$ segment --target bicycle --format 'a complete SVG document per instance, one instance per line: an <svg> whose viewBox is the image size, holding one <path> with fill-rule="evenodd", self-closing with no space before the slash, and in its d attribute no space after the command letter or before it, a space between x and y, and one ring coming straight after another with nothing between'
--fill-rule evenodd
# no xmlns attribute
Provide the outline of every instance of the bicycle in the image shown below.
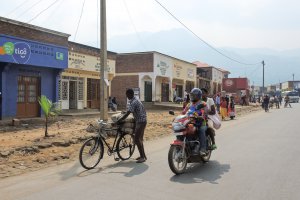
<svg viewBox="0 0 300 200"><path fill-rule="evenodd" d="M102 120L98 120L99 128L97 135L89 138L84 142L80 150L79 155L79 160L82 167L89 170L95 168L103 157L104 153L104 145L106 145L108 149L107 152L108 156L114 155L114 158L116 161L123 160L127 160L131 157L134 152L135 147L133 134L124 132L121 130L121 126L117 125L116 127L106 128L107 124ZM116 131L114 142L112 148L107 140L107 132ZM115 153L117 152L118 158L115 157Z"/></svg>

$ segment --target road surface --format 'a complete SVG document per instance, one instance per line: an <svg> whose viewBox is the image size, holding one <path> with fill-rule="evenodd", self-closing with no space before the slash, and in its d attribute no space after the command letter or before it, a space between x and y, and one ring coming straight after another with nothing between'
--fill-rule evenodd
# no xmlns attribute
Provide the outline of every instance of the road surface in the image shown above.
<svg viewBox="0 0 300 200"><path fill-rule="evenodd" d="M167 160L168 149L173 136L166 137L145 143L146 152L148 157L147 163L137 164L133 159L125 162L115 162L112 157L105 157L95 170L86 171L76 162L66 164L18 176L0 180L0 199L25 200L65 200L69 199L76 200L86 199L91 200L107 199L118 200L168 199L177 200L187 199L232 200L266 200L270 199L275 200L283 199L294 200L300 199L300 132L299 128L300 122L300 104L292 104L293 108L282 108L278 110L272 109L268 114L262 111L250 114L232 121L223 122L221 129L217 131L217 141L218 149L214 151L210 162L206 164L191 164L185 174L178 176L174 176L169 168Z"/></svg>

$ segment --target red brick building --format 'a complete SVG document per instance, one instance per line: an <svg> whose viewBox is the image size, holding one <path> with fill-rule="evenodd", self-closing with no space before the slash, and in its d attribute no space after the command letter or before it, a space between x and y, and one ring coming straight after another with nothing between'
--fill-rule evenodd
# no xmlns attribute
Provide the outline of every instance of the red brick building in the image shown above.
<svg viewBox="0 0 300 200"><path fill-rule="evenodd" d="M136 53L132 53L118 54L116 60L116 75L111 83L111 96L117 98L118 103L123 107L126 103L126 98L125 93L127 88L135 88L136 94L142 102L166 102L173 101L173 94L176 92L177 97L183 97L184 93L184 90L188 90L196 85L196 65L167 55L156 52L140 52Z"/></svg>

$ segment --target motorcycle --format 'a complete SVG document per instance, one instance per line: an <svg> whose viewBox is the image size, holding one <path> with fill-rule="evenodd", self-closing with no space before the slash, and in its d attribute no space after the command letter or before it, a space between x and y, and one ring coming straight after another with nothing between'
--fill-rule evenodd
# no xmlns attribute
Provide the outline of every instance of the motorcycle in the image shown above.
<svg viewBox="0 0 300 200"><path fill-rule="evenodd" d="M184 173L186 170L187 164L190 163L202 162L204 163L208 162L211 156L212 150L212 141L210 136L208 132L212 128L208 128L206 132L206 136L207 150L205 155L201 156L199 152L195 154L195 148L197 148L197 145L200 145L198 138L197 128L195 126L195 118L190 116L184 115L180 115L174 118L172 125L173 133L177 138L171 143L170 148L168 154L168 163L171 171L177 175ZM169 114L175 115L173 111L169 111Z"/></svg>

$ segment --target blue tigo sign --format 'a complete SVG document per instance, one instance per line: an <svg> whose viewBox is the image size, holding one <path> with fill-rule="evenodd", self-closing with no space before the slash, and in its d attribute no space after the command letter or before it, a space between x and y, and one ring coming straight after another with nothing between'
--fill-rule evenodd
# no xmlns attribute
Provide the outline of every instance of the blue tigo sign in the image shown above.
<svg viewBox="0 0 300 200"><path fill-rule="evenodd" d="M0 33L0 62L5 62L23 64L39 66L46 67L57 68L62 69L67 68L68 62L68 48L53 45L40 43L34 41L30 41L10 36L2 35Z"/></svg>

